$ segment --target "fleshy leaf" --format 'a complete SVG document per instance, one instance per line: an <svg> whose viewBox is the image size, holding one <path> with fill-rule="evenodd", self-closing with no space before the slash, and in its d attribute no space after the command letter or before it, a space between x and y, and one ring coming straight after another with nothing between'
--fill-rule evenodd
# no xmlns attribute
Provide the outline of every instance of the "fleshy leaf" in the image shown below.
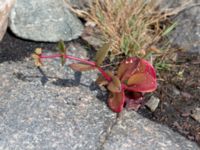
<svg viewBox="0 0 200 150"><path fill-rule="evenodd" d="M136 74L130 77L127 83L128 85L128 90L134 91L137 92L151 92L155 90L156 90L157 86L157 84L156 79L152 77L149 73L140 73Z"/></svg>
<svg viewBox="0 0 200 150"><path fill-rule="evenodd" d="M101 65L104 60L106 57L109 51L110 43L105 43L107 44L104 44L102 48L99 50L98 50L96 55L95 58L97 65Z"/></svg>
<svg viewBox="0 0 200 150"><path fill-rule="evenodd" d="M120 79L122 83L126 81L126 79L127 81L129 77L135 72L140 61L140 59L136 57L132 57L130 58L129 58L121 63L117 72L117 75Z"/></svg>
<svg viewBox="0 0 200 150"><path fill-rule="evenodd" d="M106 72L111 78L112 79L109 83L107 88L112 92L121 92L121 82L118 77L114 75L111 71L106 71Z"/></svg>
<svg viewBox="0 0 200 150"><path fill-rule="evenodd" d="M69 67L74 70L77 71L87 71L95 69L95 67L91 66L92 65L78 63L72 63L74 64L70 64Z"/></svg>
<svg viewBox="0 0 200 150"><path fill-rule="evenodd" d="M109 84L107 88L112 92L121 92L121 83L118 77L114 76L110 77L112 78L112 80Z"/></svg>
<svg viewBox="0 0 200 150"><path fill-rule="evenodd" d="M123 109L124 104L125 100L125 96L124 91L122 91L118 93L114 93L113 92L112 97L109 98L108 103L109 106L111 110L118 113L122 111Z"/></svg>
<svg viewBox="0 0 200 150"><path fill-rule="evenodd" d="M34 59L35 66L39 67L42 66L42 63L39 55L36 54L32 54L32 58Z"/></svg>
<svg viewBox="0 0 200 150"><path fill-rule="evenodd" d="M145 81L148 80L148 77L147 79L148 75L144 73L138 73L133 75L132 75L127 82L127 85L140 84L147 82Z"/></svg>
<svg viewBox="0 0 200 150"><path fill-rule="evenodd" d="M103 86L108 84L108 81L101 75L100 74L96 80L96 82L99 86Z"/></svg>
<svg viewBox="0 0 200 150"><path fill-rule="evenodd" d="M58 46L59 52L62 56L61 57L61 61L62 67L64 65L66 61L65 57L66 53L67 50L65 46L64 41L60 40L62 41L59 41Z"/></svg>
<svg viewBox="0 0 200 150"><path fill-rule="evenodd" d="M128 88L132 90L132 91L141 92L150 92L154 91L157 87L156 76L155 70L151 64L146 61L142 59L141 59L134 74L131 75L127 81Z"/></svg>
<svg viewBox="0 0 200 150"><path fill-rule="evenodd" d="M156 78L156 73L154 67L147 61L143 59L141 59L137 69L137 72L147 72L154 78Z"/></svg>

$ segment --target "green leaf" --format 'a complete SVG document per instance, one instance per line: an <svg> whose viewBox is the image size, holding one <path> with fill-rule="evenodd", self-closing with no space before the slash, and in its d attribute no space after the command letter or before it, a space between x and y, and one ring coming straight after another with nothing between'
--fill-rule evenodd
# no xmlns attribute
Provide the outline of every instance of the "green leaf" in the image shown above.
<svg viewBox="0 0 200 150"><path fill-rule="evenodd" d="M58 46L59 52L62 56L61 57L61 61L62 67L64 65L66 61L65 57L66 53L67 50L65 46L64 41L60 40L62 41L59 41Z"/></svg>
<svg viewBox="0 0 200 150"><path fill-rule="evenodd" d="M166 36L167 35L176 27L178 23L176 22L174 22L171 26L166 29L162 34L162 36Z"/></svg>
<svg viewBox="0 0 200 150"><path fill-rule="evenodd" d="M70 64L69 67L75 71L87 71L95 69L96 68L90 65L78 63L72 63L74 64Z"/></svg>
<svg viewBox="0 0 200 150"><path fill-rule="evenodd" d="M60 53L64 53L65 54L66 53L66 49L65 46L64 41L61 40L60 42L59 40L58 47Z"/></svg>
<svg viewBox="0 0 200 150"><path fill-rule="evenodd" d="M104 44L102 48L99 50L98 50L95 58L97 65L101 65L104 60L108 54L110 45L110 43L105 43L107 44Z"/></svg>

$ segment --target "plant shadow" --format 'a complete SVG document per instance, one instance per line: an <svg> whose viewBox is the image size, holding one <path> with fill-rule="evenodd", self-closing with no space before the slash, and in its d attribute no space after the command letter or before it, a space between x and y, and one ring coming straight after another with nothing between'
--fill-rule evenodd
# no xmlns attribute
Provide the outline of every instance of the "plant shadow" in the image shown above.
<svg viewBox="0 0 200 150"><path fill-rule="evenodd" d="M74 79L64 79L56 77L46 75L46 74L40 67L36 68L39 70L40 74L41 75L33 76L29 75L25 75L22 73L18 72L13 74L16 78L24 82L30 82L34 81L31 79L35 78L39 78L42 85L43 87L50 79L54 79L56 80L51 82L51 83L56 86L63 87L72 87L83 86L87 88L91 91L92 95L94 92L95 97L99 100L105 103L106 103L108 97L108 93L106 89L100 88L94 81L89 84L90 85L82 83L81 80L82 73L80 72L74 72Z"/></svg>

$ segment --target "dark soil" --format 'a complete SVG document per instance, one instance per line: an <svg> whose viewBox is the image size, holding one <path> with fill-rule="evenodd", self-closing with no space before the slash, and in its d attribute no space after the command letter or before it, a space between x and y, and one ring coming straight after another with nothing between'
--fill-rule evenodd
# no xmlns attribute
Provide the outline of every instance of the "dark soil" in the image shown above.
<svg viewBox="0 0 200 150"><path fill-rule="evenodd" d="M53 48L55 44L49 43L39 42L35 42L21 39L16 37L9 31L5 34L5 35L3 39L0 43L0 63L4 62L5 61L17 61L22 60L26 57L29 57L34 50L39 47L47 49L52 49L52 46Z"/></svg>
<svg viewBox="0 0 200 150"><path fill-rule="evenodd" d="M200 106L200 55L188 53L180 53L178 60L172 67L169 71L161 72L160 77L158 89L155 93L156 96L160 98L161 102L155 112L150 112L146 107L142 107L139 111L139 113L152 120L163 124L168 126L177 132L183 135L189 139L195 141L200 145L200 123L195 120L191 117L191 111ZM0 63L7 61L22 61L25 57L29 57L35 48L39 47L47 49L55 49L55 43L49 43L35 42L23 40L16 37L10 33L6 33L6 34L2 42L0 42Z"/></svg>
<svg viewBox="0 0 200 150"><path fill-rule="evenodd" d="M174 130L174 131L178 132L186 137L191 140L197 142L200 146L200 122L194 120L191 116L193 110L198 107L200 108L200 55L195 53L179 53L177 62L173 65L170 71L166 71L161 73L161 81L159 81L159 85L158 89L155 93L156 96L160 98L161 101L158 108L153 113L144 107L140 109L139 113L152 120L163 124L168 126Z"/></svg>

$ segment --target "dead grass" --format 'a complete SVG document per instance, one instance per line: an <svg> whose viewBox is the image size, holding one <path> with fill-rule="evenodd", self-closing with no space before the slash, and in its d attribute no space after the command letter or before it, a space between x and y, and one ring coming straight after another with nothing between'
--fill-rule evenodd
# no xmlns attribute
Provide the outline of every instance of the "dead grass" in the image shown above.
<svg viewBox="0 0 200 150"><path fill-rule="evenodd" d="M184 9L188 5L186 4L175 9L170 9L162 11L158 9L158 0L151 0L147 1L143 0L94 0L89 7L89 11L87 12L75 9L68 5L69 8L80 17L84 18L88 21L95 23L99 29L103 36L105 41L110 43L110 58L112 59L119 55L131 56L146 57L152 56L152 53L156 53L154 54L162 59L170 53L175 51L170 51L168 45L162 46L162 48L157 48L162 39L172 31L176 25L176 23L171 23L169 17L175 15ZM160 50L165 48L165 51Z"/></svg>

